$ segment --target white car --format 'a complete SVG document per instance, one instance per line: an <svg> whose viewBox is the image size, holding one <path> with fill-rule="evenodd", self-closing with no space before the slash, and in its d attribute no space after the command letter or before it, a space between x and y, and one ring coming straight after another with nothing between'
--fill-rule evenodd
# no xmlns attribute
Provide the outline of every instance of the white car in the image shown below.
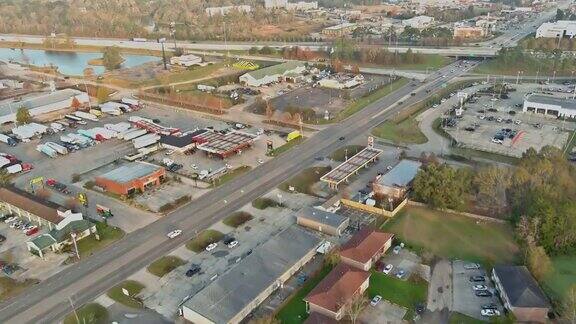
<svg viewBox="0 0 576 324"><path fill-rule="evenodd" d="M169 232L167 235L167 237L171 239L175 238L183 233L182 232L181 230L176 230Z"/></svg>
<svg viewBox="0 0 576 324"><path fill-rule="evenodd" d="M375 295L377 296L373 297L370 303L370 305L374 307L375 306L381 301L382 297L379 295Z"/></svg>
<svg viewBox="0 0 576 324"><path fill-rule="evenodd" d="M500 314L500 312L498 310L494 309L482 309L481 311L481 315L484 316L490 317L495 316L499 316Z"/></svg>
<svg viewBox="0 0 576 324"><path fill-rule="evenodd" d="M464 269L469 270L481 269L480 268L480 264L476 263L468 263L464 265Z"/></svg>
<svg viewBox="0 0 576 324"><path fill-rule="evenodd" d="M168 150L165 154L165 155L169 156L173 154L174 152L175 154L175 151L171 149L172 150Z"/></svg>
<svg viewBox="0 0 576 324"><path fill-rule="evenodd" d="M229 248L233 248L237 246L238 245L238 241L235 240L227 244L228 249Z"/></svg>
<svg viewBox="0 0 576 324"><path fill-rule="evenodd" d="M196 164L192 164L191 167L193 170L197 170L198 168Z"/></svg>
<svg viewBox="0 0 576 324"><path fill-rule="evenodd" d="M208 253L209 252L215 249L216 248L218 244L216 243L212 243L208 245L205 249Z"/></svg>
<svg viewBox="0 0 576 324"><path fill-rule="evenodd" d="M519 125L523 122L521 120L517 120L514 122L516 125Z"/></svg>
<svg viewBox="0 0 576 324"><path fill-rule="evenodd" d="M393 265L391 264L387 264L389 265L386 265L382 271L385 274L389 274L393 268Z"/></svg>
<svg viewBox="0 0 576 324"><path fill-rule="evenodd" d="M498 144L503 144L503 141L499 139L495 138L493 138L492 141L493 143Z"/></svg>
<svg viewBox="0 0 576 324"><path fill-rule="evenodd" d="M489 288L486 285L478 284L473 286L473 290L486 290Z"/></svg>
<svg viewBox="0 0 576 324"><path fill-rule="evenodd" d="M263 164L265 162L260 158L258 158L257 161L259 164Z"/></svg>
<svg viewBox="0 0 576 324"><path fill-rule="evenodd" d="M403 279L406 274L406 271L402 269L399 269L396 273L396 278L401 279Z"/></svg>
<svg viewBox="0 0 576 324"><path fill-rule="evenodd" d="M10 217L4 220L5 223L9 223L14 221L17 220L17 217L13 216Z"/></svg>
<svg viewBox="0 0 576 324"><path fill-rule="evenodd" d="M395 254L399 254L400 250L401 250L401 246L399 245L398 245L394 247L393 252Z"/></svg>

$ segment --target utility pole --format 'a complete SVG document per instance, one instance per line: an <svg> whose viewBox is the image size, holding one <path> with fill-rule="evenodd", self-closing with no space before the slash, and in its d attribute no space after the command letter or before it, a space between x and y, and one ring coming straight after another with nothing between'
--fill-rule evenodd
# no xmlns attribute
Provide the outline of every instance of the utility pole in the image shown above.
<svg viewBox="0 0 576 324"><path fill-rule="evenodd" d="M76 320L77 323L80 324L80 320L77 312L74 306L72 301L72 297L70 296L69 295L68 299L72 309L75 316Z"/></svg>
<svg viewBox="0 0 576 324"><path fill-rule="evenodd" d="M165 44L165 39L163 38L161 39L159 39L159 41L161 44L162 50L163 62L164 70L167 70L167 63L165 51L165 47L164 42Z"/></svg>

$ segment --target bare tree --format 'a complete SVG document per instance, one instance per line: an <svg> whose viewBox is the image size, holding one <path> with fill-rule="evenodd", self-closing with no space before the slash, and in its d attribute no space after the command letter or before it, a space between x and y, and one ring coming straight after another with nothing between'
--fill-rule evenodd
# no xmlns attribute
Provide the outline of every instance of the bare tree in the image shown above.
<svg viewBox="0 0 576 324"><path fill-rule="evenodd" d="M340 261L340 255L338 250L337 249L333 249L330 251L325 255L324 264L332 267L337 265Z"/></svg>
<svg viewBox="0 0 576 324"><path fill-rule="evenodd" d="M569 288L565 298L564 307L564 314L571 324L576 324L576 283Z"/></svg>
<svg viewBox="0 0 576 324"><path fill-rule="evenodd" d="M359 316L366 305L367 301L366 297L362 294L357 294L352 297L352 299L347 302L345 306L345 313L349 316L352 323L353 324L355 324Z"/></svg>

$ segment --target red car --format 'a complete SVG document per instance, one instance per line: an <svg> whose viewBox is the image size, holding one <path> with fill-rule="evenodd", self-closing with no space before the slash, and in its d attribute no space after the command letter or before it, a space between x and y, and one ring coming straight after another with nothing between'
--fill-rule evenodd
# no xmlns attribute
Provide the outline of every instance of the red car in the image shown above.
<svg viewBox="0 0 576 324"><path fill-rule="evenodd" d="M22 172L28 172L32 170L34 168L32 164L30 163L23 163L21 164L22 168Z"/></svg>
<svg viewBox="0 0 576 324"><path fill-rule="evenodd" d="M33 235L37 233L38 233L39 229L39 228L35 226L24 233L28 236L29 236Z"/></svg>

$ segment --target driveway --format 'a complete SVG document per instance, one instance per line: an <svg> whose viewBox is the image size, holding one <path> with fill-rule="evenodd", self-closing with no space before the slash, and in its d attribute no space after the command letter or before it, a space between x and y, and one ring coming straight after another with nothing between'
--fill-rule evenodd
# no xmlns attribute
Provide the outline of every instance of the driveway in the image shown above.
<svg viewBox="0 0 576 324"><path fill-rule="evenodd" d="M453 306L452 271L452 265L450 261L445 259L438 262L433 268L428 293L427 310L434 312L435 311L441 311L445 309L452 310Z"/></svg>
<svg viewBox="0 0 576 324"><path fill-rule="evenodd" d="M381 323L399 323L403 322L403 318L407 312L406 308L396 305L391 303L386 300L381 300L376 306L372 306L368 304L358 319L358 323L364 324Z"/></svg>

